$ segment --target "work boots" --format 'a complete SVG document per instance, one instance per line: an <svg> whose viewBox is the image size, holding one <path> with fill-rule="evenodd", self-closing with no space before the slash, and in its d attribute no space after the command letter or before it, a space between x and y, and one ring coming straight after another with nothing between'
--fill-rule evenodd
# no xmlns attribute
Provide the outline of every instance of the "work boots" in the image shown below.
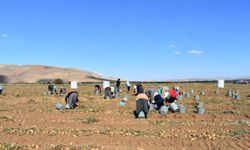
<svg viewBox="0 0 250 150"><path fill-rule="evenodd" d="M133 112L136 119L137 118L138 118L139 113L136 113L135 109Z"/></svg>

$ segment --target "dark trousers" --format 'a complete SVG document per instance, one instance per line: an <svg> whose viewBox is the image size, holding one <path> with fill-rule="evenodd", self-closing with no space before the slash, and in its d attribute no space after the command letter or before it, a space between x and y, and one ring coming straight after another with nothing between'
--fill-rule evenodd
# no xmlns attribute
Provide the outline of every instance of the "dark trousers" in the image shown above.
<svg viewBox="0 0 250 150"><path fill-rule="evenodd" d="M115 92L118 93L120 92L120 87L118 87L120 86L116 87Z"/></svg>
<svg viewBox="0 0 250 150"><path fill-rule="evenodd" d="M157 108L155 109L159 110L160 108L160 107L164 105L164 101L160 95L156 95L154 98L155 103L153 103L157 105Z"/></svg>
<svg viewBox="0 0 250 150"><path fill-rule="evenodd" d="M147 115L149 106L148 103L148 101L143 99L138 99L136 102L136 113L139 114L142 110L146 116Z"/></svg>
<svg viewBox="0 0 250 150"><path fill-rule="evenodd" d="M170 98L165 101L169 103L175 102L174 101L178 98L174 97L170 97Z"/></svg>
<svg viewBox="0 0 250 150"><path fill-rule="evenodd" d="M104 97L105 100L108 96L111 100L112 98L111 89L109 88L105 88Z"/></svg>
<svg viewBox="0 0 250 150"><path fill-rule="evenodd" d="M130 91L130 86L127 86L127 90Z"/></svg>

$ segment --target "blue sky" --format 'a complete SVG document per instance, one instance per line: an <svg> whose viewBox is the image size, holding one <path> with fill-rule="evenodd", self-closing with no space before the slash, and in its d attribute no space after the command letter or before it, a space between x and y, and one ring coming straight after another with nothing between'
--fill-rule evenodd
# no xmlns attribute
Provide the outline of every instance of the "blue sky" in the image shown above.
<svg viewBox="0 0 250 150"><path fill-rule="evenodd" d="M136 80L161 80L195 78L231 77L250 76L250 8L250 0L73 0L1 0L0 5L0 64L14 64L18 65L33 64L38 64L81 69L100 73L105 76L119 77L123 79Z"/></svg>

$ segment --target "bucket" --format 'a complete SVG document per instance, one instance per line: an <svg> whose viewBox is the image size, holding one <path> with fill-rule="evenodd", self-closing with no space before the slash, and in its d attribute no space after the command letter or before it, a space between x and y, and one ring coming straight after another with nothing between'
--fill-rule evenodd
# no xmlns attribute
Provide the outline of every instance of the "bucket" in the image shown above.
<svg viewBox="0 0 250 150"><path fill-rule="evenodd" d="M170 105L171 110L175 111L174 112L178 110L178 105L174 102L173 101Z"/></svg>
<svg viewBox="0 0 250 150"><path fill-rule="evenodd" d="M240 100L240 94L236 94L235 97L236 100Z"/></svg>
<svg viewBox="0 0 250 150"><path fill-rule="evenodd" d="M197 94L195 97L194 95L194 100L197 101L201 100L200 99L200 98Z"/></svg>
<svg viewBox="0 0 250 150"><path fill-rule="evenodd" d="M192 89L190 89L190 93L193 94L194 92L194 90Z"/></svg>
<svg viewBox="0 0 250 150"><path fill-rule="evenodd" d="M218 88L224 88L224 80L218 80L217 85Z"/></svg>
<svg viewBox="0 0 250 150"><path fill-rule="evenodd" d="M61 103L57 103L55 106L56 109L61 110L65 108L65 106Z"/></svg>
<svg viewBox="0 0 250 150"><path fill-rule="evenodd" d="M99 95L99 91L95 91L94 95L95 93L95 95Z"/></svg>
<svg viewBox="0 0 250 150"><path fill-rule="evenodd" d="M124 101L120 101L118 105L120 107L124 107L125 106L125 102Z"/></svg>
<svg viewBox="0 0 250 150"><path fill-rule="evenodd" d="M70 107L68 103L67 103L65 107L66 109L70 109Z"/></svg>
<svg viewBox="0 0 250 150"><path fill-rule="evenodd" d="M123 99L124 101L128 101L128 94L125 94Z"/></svg>
<svg viewBox="0 0 250 150"><path fill-rule="evenodd" d="M50 96L51 95L51 91L47 91L45 92L44 93L45 96Z"/></svg>
<svg viewBox="0 0 250 150"><path fill-rule="evenodd" d="M232 97L232 92L228 92L230 93L227 93L227 96Z"/></svg>
<svg viewBox="0 0 250 150"><path fill-rule="evenodd" d="M206 94L204 93L206 92L202 91L201 90L200 95L204 96Z"/></svg>
<svg viewBox="0 0 250 150"><path fill-rule="evenodd" d="M138 114L138 118L145 118L145 115L143 111L142 111Z"/></svg>
<svg viewBox="0 0 250 150"><path fill-rule="evenodd" d="M205 112L205 108L203 107L199 107L198 105L197 109L197 113L200 114L204 114Z"/></svg>
<svg viewBox="0 0 250 150"><path fill-rule="evenodd" d="M166 115L168 113L168 109L170 109L166 106L161 106L160 109L160 114L162 115Z"/></svg>
<svg viewBox="0 0 250 150"><path fill-rule="evenodd" d="M177 100L180 100L178 101L182 100L183 96L182 95L178 95Z"/></svg>
<svg viewBox="0 0 250 150"><path fill-rule="evenodd" d="M154 104L149 104L149 111L151 111L155 110Z"/></svg>
<svg viewBox="0 0 250 150"><path fill-rule="evenodd" d="M226 96L232 97L232 91L230 90L228 90Z"/></svg>
<svg viewBox="0 0 250 150"><path fill-rule="evenodd" d="M197 107L203 107L203 103L202 102L198 102L197 105Z"/></svg>
<svg viewBox="0 0 250 150"><path fill-rule="evenodd" d="M185 106L183 105L179 105L179 112L181 113L185 113Z"/></svg>

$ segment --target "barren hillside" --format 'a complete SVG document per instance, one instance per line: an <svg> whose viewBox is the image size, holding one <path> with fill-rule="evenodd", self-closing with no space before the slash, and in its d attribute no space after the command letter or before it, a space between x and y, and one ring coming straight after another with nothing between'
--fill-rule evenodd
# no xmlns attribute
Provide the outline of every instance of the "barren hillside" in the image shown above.
<svg viewBox="0 0 250 150"><path fill-rule="evenodd" d="M0 65L0 75L4 75L8 77L9 81L9 83L34 83L42 79L54 79L59 78L64 80L65 81L72 81L74 80L80 82L94 82L101 81L107 79L95 73L81 70L77 69L67 68L62 68L50 66L36 65L24 65L20 66L16 65Z"/></svg>

